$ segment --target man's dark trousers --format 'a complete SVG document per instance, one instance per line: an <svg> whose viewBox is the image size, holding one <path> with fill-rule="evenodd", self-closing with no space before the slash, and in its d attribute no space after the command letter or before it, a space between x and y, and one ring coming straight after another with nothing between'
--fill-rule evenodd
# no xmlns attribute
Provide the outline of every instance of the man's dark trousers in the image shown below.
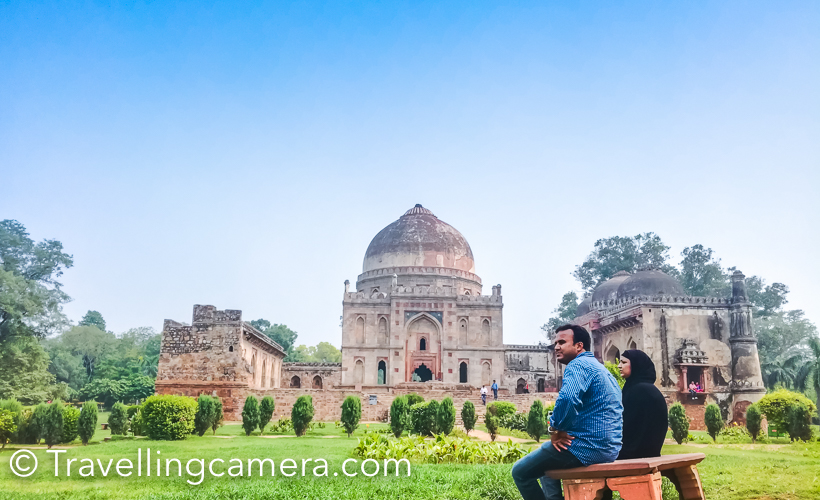
<svg viewBox="0 0 820 500"><path fill-rule="evenodd" d="M497 400L498 398L498 389L491 389L493 390L494 400Z"/></svg>
<svg viewBox="0 0 820 500"><path fill-rule="evenodd" d="M554 448L551 441L547 441L540 447L516 462L512 470L512 476L524 500L559 500L563 499L560 481L544 476L545 471L578 467L584 466L569 450L559 451ZM541 478L541 487L537 482Z"/></svg>

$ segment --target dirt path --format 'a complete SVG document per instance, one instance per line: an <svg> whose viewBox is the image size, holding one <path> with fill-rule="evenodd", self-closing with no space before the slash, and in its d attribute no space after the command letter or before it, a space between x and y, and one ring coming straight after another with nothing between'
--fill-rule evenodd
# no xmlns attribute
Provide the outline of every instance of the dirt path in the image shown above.
<svg viewBox="0 0 820 500"><path fill-rule="evenodd" d="M529 443L535 440L529 439L525 439L507 436L497 435L496 438L496 442L506 442L511 441L517 443ZM474 437L481 441L492 441L489 433L477 429L473 429L475 430L470 431L470 437Z"/></svg>

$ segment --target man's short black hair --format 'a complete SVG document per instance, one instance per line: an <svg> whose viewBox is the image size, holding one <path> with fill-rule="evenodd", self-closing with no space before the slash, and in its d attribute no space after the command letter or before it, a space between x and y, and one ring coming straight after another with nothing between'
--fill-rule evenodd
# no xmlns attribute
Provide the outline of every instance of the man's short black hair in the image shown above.
<svg viewBox="0 0 820 500"><path fill-rule="evenodd" d="M573 333L573 344L581 342L583 344L583 348L587 351L590 351L591 343L591 339L590 335L586 329L582 326L569 324L565 324L556 328L555 333L558 333L562 331L571 330Z"/></svg>

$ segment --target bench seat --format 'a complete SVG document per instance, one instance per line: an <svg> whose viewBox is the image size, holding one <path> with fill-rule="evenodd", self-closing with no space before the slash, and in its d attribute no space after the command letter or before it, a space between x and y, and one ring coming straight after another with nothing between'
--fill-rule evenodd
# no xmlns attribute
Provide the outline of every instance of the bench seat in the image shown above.
<svg viewBox="0 0 820 500"><path fill-rule="evenodd" d="M546 475L554 479L563 480L566 500L599 500L605 486L614 491L618 491L624 500L660 500L661 481L663 476L668 477L678 490L684 500L700 500L704 498L700 479L695 465L705 458L704 453L691 453L648 458L624 460L584 467L547 471Z"/></svg>

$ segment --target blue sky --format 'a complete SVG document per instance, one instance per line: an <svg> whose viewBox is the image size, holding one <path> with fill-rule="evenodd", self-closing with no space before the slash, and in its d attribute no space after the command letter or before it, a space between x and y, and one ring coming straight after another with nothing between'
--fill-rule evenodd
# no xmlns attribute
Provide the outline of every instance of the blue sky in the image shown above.
<svg viewBox="0 0 820 500"><path fill-rule="evenodd" d="M3 1L0 8L0 217L20 220L36 239L59 239L76 259L63 281L73 300L65 310L75 322L89 309L100 310L115 332L138 326L160 327L165 317L188 322L195 302L245 310L245 319L263 317L299 331L299 343L340 342L339 320L344 279L356 280L370 238L416 203L421 203L467 236L485 285L503 284L505 342L532 343L563 293L578 286L570 275L600 237L655 231L670 245L676 262L683 247L701 243L714 249L725 264L790 286L790 307L803 308L814 322L820 321L818 245L820 156L820 2L438 2L330 3L190 2L56 3Z"/></svg>

